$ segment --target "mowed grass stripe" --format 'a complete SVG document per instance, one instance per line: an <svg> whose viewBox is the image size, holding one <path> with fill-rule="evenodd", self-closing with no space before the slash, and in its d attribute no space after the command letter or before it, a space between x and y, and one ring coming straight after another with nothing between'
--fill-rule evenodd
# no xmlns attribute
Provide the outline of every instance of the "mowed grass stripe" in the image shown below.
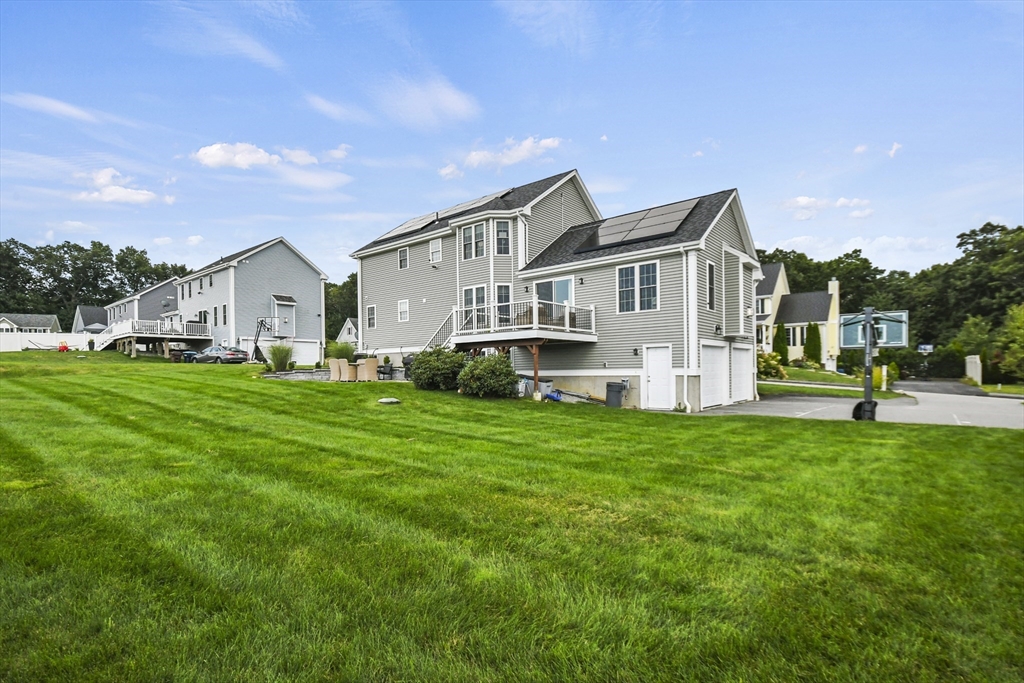
<svg viewBox="0 0 1024 683"><path fill-rule="evenodd" d="M1022 461L1013 435L993 430L867 428L835 422L806 434L806 423L728 418L727 429L707 421L587 407L502 403L420 393L400 385L344 387L251 380L241 368L211 368L186 375L173 365L126 366L128 371L46 377L39 386L28 372L2 374L4 424L22 444L40 419L54 423L43 462L82 485L91 510L165 552L208 563L198 575L236 596L230 607L182 626L184 607L156 601L176 615L162 631L130 617L107 650L95 639L57 638L34 650L31 638L14 638L21 673L55 672L62 641L98 680L129 659L150 679L172 671L185 678L248 679L345 677L366 680L661 680L735 678L954 678L993 680L1020 678L1020 601ZM0 475L22 487L0 489L5 500L33 501L46 477L28 466L13 480L2 462ZM37 619L60 632L79 632L92 603L66 592L74 616ZM16 555L19 607L31 594L31 544ZM238 429L224 431L222 446L204 451L204 437L233 409ZM83 432L143 433L108 452ZM84 563L79 574L53 581L105 585ZM385 390L405 401L387 414L373 402ZM57 408L64 392L82 396L66 415ZM384 440L375 419L391 415ZM99 401L106 401L98 422L88 416ZM518 430L528 434L528 446L514 447ZM192 403L209 408L196 422ZM26 402L43 387L42 403ZM11 660L0 654L0 676ZM15 379L23 395L6 391ZM148 600L138 592L125 602Z"/></svg>

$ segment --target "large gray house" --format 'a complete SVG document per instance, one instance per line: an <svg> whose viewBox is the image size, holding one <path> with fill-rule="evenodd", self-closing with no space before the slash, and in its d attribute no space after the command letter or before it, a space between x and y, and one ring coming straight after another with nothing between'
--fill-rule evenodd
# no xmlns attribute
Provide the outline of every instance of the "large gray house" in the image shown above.
<svg viewBox="0 0 1024 683"><path fill-rule="evenodd" d="M224 257L174 281L177 292L177 309L172 313L178 323L198 322L210 325L212 345L239 346L252 354L258 321L263 320L269 327L261 332L259 345L264 352L271 344L280 343L293 347L293 360L300 364L312 364L323 360L324 334L324 285L327 275L281 236Z"/></svg>
<svg viewBox="0 0 1024 683"><path fill-rule="evenodd" d="M105 306L108 326L124 320L158 320L169 315L177 309L177 290L175 286L176 278L171 278L162 282L152 285Z"/></svg>
<svg viewBox="0 0 1024 683"><path fill-rule="evenodd" d="M466 350L493 348L510 351L518 371L550 378L556 387L604 396L606 382L629 380L624 404L649 409L693 411L755 398L754 291L761 272L737 191L728 190L604 220L575 170L412 219L354 252L359 266L360 350L377 355L405 353L443 344Z"/></svg>

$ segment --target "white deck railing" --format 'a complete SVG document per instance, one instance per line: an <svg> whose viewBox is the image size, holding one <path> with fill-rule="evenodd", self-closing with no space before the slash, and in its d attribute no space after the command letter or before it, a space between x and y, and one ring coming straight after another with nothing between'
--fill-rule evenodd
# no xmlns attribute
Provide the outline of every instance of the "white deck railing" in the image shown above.
<svg viewBox="0 0 1024 683"><path fill-rule="evenodd" d="M212 338L211 325L204 323L190 322L180 323L161 320L145 320L129 319L113 323L97 336L95 346L97 350L102 349L113 340L130 336L153 336L170 339L175 338Z"/></svg>
<svg viewBox="0 0 1024 683"><path fill-rule="evenodd" d="M492 304L470 307L453 307L452 315L455 321L454 336L529 329L587 333L596 334L596 318L594 306L584 307L533 300L526 301Z"/></svg>

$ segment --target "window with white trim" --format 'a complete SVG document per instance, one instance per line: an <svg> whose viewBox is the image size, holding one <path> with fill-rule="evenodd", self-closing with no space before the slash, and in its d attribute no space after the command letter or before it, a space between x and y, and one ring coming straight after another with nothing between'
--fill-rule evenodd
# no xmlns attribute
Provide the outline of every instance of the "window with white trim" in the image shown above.
<svg viewBox="0 0 1024 683"><path fill-rule="evenodd" d="M399 300L398 303L398 322L405 322L409 320L409 300Z"/></svg>
<svg viewBox="0 0 1024 683"><path fill-rule="evenodd" d="M560 304L566 303L573 304L572 277L535 282L536 291L538 300L545 302Z"/></svg>
<svg viewBox="0 0 1024 683"><path fill-rule="evenodd" d="M199 291L203 291L204 285L204 280L201 276L198 281L199 287Z"/></svg>
<svg viewBox="0 0 1024 683"><path fill-rule="evenodd" d="M463 251L463 259L468 260L474 258L482 257L486 255L485 246L485 223L480 223L473 226L468 226L462 229Z"/></svg>
<svg viewBox="0 0 1024 683"><path fill-rule="evenodd" d="M481 329L487 327L486 292L486 286L482 286L469 287L463 288L463 319L462 323L463 329Z"/></svg>
<svg viewBox="0 0 1024 683"><path fill-rule="evenodd" d="M758 298L756 302L756 313L760 315L765 314L771 314L771 298Z"/></svg>
<svg viewBox="0 0 1024 683"><path fill-rule="evenodd" d="M214 305L213 312L213 316L214 320L213 325L215 326L219 326L218 319L218 308Z"/></svg>
<svg viewBox="0 0 1024 683"><path fill-rule="evenodd" d="M496 229L495 254L500 255L510 255L510 221L495 221Z"/></svg>
<svg viewBox="0 0 1024 683"><path fill-rule="evenodd" d="M794 347L792 346L797 346L796 341L797 334L796 333L796 328L788 326L785 329L787 346Z"/></svg>
<svg viewBox="0 0 1024 683"><path fill-rule="evenodd" d="M442 238L438 238L430 241L430 250L429 259L430 263L442 262Z"/></svg>
<svg viewBox="0 0 1024 683"><path fill-rule="evenodd" d="M376 329L376 305L371 305L367 306L366 313L366 317L367 329Z"/></svg>
<svg viewBox="0 0 1024 683"><path fill-rule="evenodd" d="M408 248L402 248L398 250L398 255L399 269L407 269L409 264L409 252Z"/></svg>
<svg viewBox="0 0 1024 683"><path fill-rule="evenodd" d="M498 324L504 326L509 326L511 323L511 285L503 284L496 284L495 289L497 308Z"/></svg>
<svg viewBox="0 0 1024 683"><path fill-rule="evenodd" d="M643 311L658 310L659 306L658 285L658 262L647 263L620 267L617 270L617 295L619 313L626 313L638 310Z"/></svg>
<svg viewBox="0 0 1024 683"><path fill-rule="evenodd" d="M707 290L707 309L712 311L715 310L715 266L710 260L707 264L707 280L706 284Z"/></svg>

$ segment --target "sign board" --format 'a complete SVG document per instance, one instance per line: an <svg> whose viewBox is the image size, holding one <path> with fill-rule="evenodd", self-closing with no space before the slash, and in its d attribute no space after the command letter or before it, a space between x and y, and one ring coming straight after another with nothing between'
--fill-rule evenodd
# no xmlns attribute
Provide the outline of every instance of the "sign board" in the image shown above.
<svg viewBox="0 0 1024 683"><path fill-rule="evenodd" d="M934 352L934 346L929 344L919 344L917 347L917 352L924 354L929 354Z"/></svg>
<svg viewBox="0 0 1024 683"><path fill-rule="evenodd" d="M909 318L908 311L890 311L888 312L876 312L874 316L875 335L874 348L904 348L908 347ZM864 315L860 314L848 314L840 316L840 349L864 349L863 323Z"/></svg>

